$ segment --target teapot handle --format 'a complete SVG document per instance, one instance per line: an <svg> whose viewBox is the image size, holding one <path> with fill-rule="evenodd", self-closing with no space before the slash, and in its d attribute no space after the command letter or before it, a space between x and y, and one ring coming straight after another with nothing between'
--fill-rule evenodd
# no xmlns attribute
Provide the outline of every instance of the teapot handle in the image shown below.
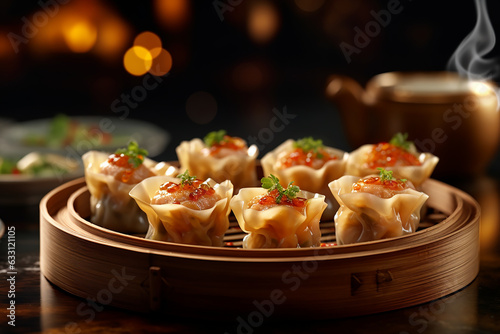
<svg viewBox="0 0 500 334"><path fill-rule="evenodd" d="M327 79L326 92L326 96L337 108L341 115L344 131L348 141L354 149L366 143L368 139L369 122L367 120L368 108L364 100L364 90L358 82L351 78L343 75L332 75Z"/></svg>

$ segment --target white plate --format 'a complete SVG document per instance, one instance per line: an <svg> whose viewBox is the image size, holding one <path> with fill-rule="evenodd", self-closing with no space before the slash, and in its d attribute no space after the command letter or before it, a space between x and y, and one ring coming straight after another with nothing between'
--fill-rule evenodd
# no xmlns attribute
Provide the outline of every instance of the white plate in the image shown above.
<svg viewBox="0 0 500 334"><path fill-rule="evenodd" d="M80 164L77 168L67 173L63 174L55 172L48 175L8 174L0 174L0 206L21 205L37 205L44 195L53 189L71 180L84 176L83 164ZM4 158L14 161L18 161L22 157L17 154L4 155L0 154Z"/></svg>
<svg viewBox="0 0 500 334"><path fill-rule="evenodd" d="M26 139L31 136L42 137L46 137L49 132L52 118L34 120L15 124L8 126L1 131L0 136L0 154L18 154L23 155L33 151L48 152L52 152L67 156L74 158L78 158L89 150L101 150L110 152L122 147L126 147L130 140L135 140L139 146L148 150L150 158L156 156L162 153L166 147L170 139L170 135L164 130L153 124L139 120L127 119L121 120L120 118L87 116L69 117L79 124L89 126L93 125L96 126L94 133L95 137L73 143L69 145L57 147L53 147L34 145L26 143ZM99 144L96 139L105 134L110 134L112 139L110 143L105 145Z"/></svg>
<svg viewBox="0 0 500 334"><path fill-rule="evenodd" d="M170 140L170 136L167 132L153 124L138 120L101 117L91 117L83 116L70 118L82 125L97 125L96 134L111 133L112 141L107 145L96 145L96 139L78 142L62 147L50 147L25 144L25 140L27 136L43 137L47 135L51 126L52 118L35 120L9 125L0 131L0 156L16 160L29 153L35 151L42 153L55 153L65 157L81 161L81 155L90 150L98 150L112 152L121 147L126 147L130 140L134 140L149 152L149 157L153 157L162 153ZM57 186L84 175L83 165L80 169L70 174L50 176L13 175L9 174L0 175L0 206L19 205L37 205L42 197Z"/></svg>

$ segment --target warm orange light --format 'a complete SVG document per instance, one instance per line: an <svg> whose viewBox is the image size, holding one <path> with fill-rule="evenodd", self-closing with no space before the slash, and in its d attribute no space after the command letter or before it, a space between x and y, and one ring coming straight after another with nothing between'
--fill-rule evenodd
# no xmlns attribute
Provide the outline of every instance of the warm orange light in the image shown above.
<svg viewBox="0 0 500 334"><path fill-rule="evenodd" d="M151 54L153 58L157 57L160 53L162 47L162 43L160 37L154 33L153 33L149 31L146 31L136 36L134 40L134 46L140 46L146 48Z"/></svg>
<svg viewBox="0 0 500 334"><path fill-rule="evenodd" d="M125 69L131 74L138 76L142 75L146 73L151 69L152 63L153 58L150 52L146 48L138 46L133 46L125 53L123 61Z"/></svg>
<svg viewBox="0 0 500 334"><path fill-rule="evenodd" d="M324 4L324 0L295 0L295 4L302 10L308 12L313 12L317 10Z"/></svg>
<svg viewBox="0 0 500 334"><path fill-rule="evenodd" d="M107 60L114 61L121 58L130 41L131 29L129 25L116 11L99 0L74 0L58 7L56 12L47 21L45 25L38 27L38 32L29 43L29 48L36 53L57 52L92 52Z"/></svg>
<svg viewBox="0 0 500 334"><path fill-rule="evenodd" d="M84 20L76 20L66 26L63 31L63 35L67 45L73 52L81 53L89 51L94 45L96 41L97 37L97 31L96 27L89 22Z"/></svg>
<svg viewBox="0 0 500 334"><path fill-rule="evenodd" d="M153 49L152 52L157 53L159 54L157 56L153 58L153 62L151 68L148 72L156 76L162 76L166 74L171 70L172 66L172 58L170 54L167 50L160 48L156 49Z"/></svg>
<svg viewBox="0 0 500 334"><path fill-rule="evenodd" d="M127 71L134 75L142 75L148 72L156 76L162 76L168 73L172 67L172 56L168 51L162 48L162 43L160 37L156 34L149 31L145 31L136 36L134 40L134 46L127 51L124 57L124 64Z"/></svg>
<svg viewBox="0 0 500 334"><path fill-rule="evenodd" d="M106 16L106 20L102 21L99 27L98 39L94 49L100 56L111 60L121 56L123 51L126 49L131 33L129 26L124 21L117 17Z"/></svg>
<svg viewBox="0 0 500 334"><path fill-rule="evenodd" d="M56 15L47 24L44 28L39 30L39 32L33 39L29 44L29 48L33 51L37 53L56 52L68 52L68 44L65 39L63 25L64 21L62 16Z"/></svg>
<svg viewBox="0 0 500 334"><path fill-rule="evenodd" d="M3 30L0 34L0 58L5 58L13 56L15 56L15 53L10 41L7 37L7 33L4 33Z"/></svg>
<svg viewBox="0 0 500 334"><path fill-rule="evenodd" d="M173 29L179 29L185 27L189 20L190 16L190 0L155 0L154 4L155 12L159 22L158 23L166 28Z"/></svg>
<svg viewBox="0 0 500 334"><path fill-rule="evenodd" d="M250 36L257 42L261 43L265 43L271 40L275 35L278 29L279 25L279 16L275 7L271 4L267 2L263 2L254 5L250 10L249 15L248 24L248 28Z"/></svg>

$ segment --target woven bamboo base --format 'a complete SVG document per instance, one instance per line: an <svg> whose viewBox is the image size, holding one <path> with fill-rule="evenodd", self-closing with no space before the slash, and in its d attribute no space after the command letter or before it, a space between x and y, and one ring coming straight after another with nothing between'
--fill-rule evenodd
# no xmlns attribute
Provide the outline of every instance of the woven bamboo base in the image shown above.
<svg viewBox="0 0 500 334"><path fill-rule="evenodd" d="M470 196L441 182L429 179L424 185L424 191L429 195L428 208L421 227L416 233L397 238L350 245L328 246L335 241L333 222L322 222L323 241L327 246L318 248L249 250L239 248L244 235L233 221L227 234L225 247L204 247L153 241L104 229L89 222L89 195L83 178L58 187L44 197L40 204L41 258L41 271L49 281L72 294L84 298L94 298L97 302L139 312L155 312L196 317L245 317L256 311L264 316L299 316L303 318L331 318L369 314L411 306L437 299L465 287L476 278L479 268L479 206Z"/></svg>

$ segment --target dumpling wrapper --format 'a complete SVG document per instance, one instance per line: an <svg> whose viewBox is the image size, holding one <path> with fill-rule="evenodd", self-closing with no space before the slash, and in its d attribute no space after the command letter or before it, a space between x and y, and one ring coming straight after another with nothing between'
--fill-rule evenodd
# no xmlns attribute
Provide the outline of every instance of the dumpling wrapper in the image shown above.
<svg viewBox="0 0 500 334"><path fill-rule="evenodd" d="M130 195L147 215L150 226L146 238L147 239L163 241L186 244L210 246L222 246L224 236L229 226L229 217L230 210L229 203L233 193L233 186L231 182L227 180L219 184L209 178L205 182L214 188L215 192L221 197L212 208L201 210L197 210L189 208L180 204L151 204L151 201L161 185L166 182L172 182L179 183L181 179L165 176L157 176L146 179L137 185L130 191Z"/></svg>
<svg viewBox="0 0 500 334"><path fill-rule="evenodd" d="M352 185L358 181L360 177L347 175L329 183L330 190L340 204L340 208L335 216L335 231L338 244L348 244L396 237L415 232L419 228L421 208L428 198L427 194L411 189L406 189L390 198L381 198L371 193L357 192L352 192Z"/></svg>
<svg viewBox="0 0 500 334"><path fill-rule="evenodd" d="M422 164L419 166L390 166L384 167L384 169L393 171L393 177L400 179L408 179L418 188L430 177L439 160L439 158L430 153L418 153L418 159ZM365 165L367 155L375 145L371 144L365 144L349 154L349 156L345 172L346 175L351 175L363 177L373 174L378 174L379 170L370 168Z"/></svg>
<svg viewBox="0 0 500 334"><path fill-rule="evenodd" d="M282 152L288 152L293 150L294 140L290 139L284 142L273 150L266 154L261 160L264 175L272 174L278 177L282 185L286 187L291 181L302 189L308 191L325 195L327 200L328 206L323 215L323 219L328 220L332 220L338 207L337 203L331 195L328 187L328 183L339 178L344 175L349 154L343 151L333 148L325 146L325 149L332 154L337 156L339 159L327 161L320 169L315 169L311 167L301 165L293 166L283 169L278 169L276 164L279 156Z"/></svg>
<svg viewBox="0 0 500 334"><path fill-rule="evenodd" d="M258 149L256 145L252 145L247 149L246 154L235 154L219 158L203 154L202 151L206 146L200 138L195 138L190 141L183 141L176 149L181 171L189 170L189 173L202 180L212 178L218 183L229 179L237 190L243 187L253 186L257 186L256 165L256 160L259 153Z"/></svg>
<svg viewBox="0 0 500 334"><path fill-rule="evenodd" d="M251 249L260 248L283 248L316 247L320 245L321 232L319 226L321 216L327 205L325 202L325 196L320 194L303 191L299 192L296 196L308 199L305 209L305 214L302 214L295 209L287 206L282 205L274 207L261 211L247 208L247 203L256 196L264 194L268 190L261 188L253 187L241 189L238 194L231 201L231 207L240 227L244 232L249 233L243 240L243 248Z"/></svg>
<svg viewBox="0 0 500 334"><path fill-rule="evenodd" d="M95 151L89 151L82 156L85 172L85 178L87 186L91 195L90 202L91 215L90 219L92 223L118 232L136 234L142 234L147 232L149 226L146 215L141 211L133 199L129 195L130 191L136 184L128 184L118 181L111 175L105 175L100 172L100 165L108 159L110 153ZM152 171L155 175L169 174L171 173L177 175L178 170L174 167L164 162L158 163L145 157L143 164Z"/></svg>

